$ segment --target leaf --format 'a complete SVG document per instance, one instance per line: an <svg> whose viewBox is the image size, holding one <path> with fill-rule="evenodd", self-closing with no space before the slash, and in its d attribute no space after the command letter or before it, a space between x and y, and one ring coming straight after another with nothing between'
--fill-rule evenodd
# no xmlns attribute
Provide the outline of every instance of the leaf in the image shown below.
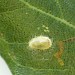
<svg viewBox="0 0 75 75"><path fill-rule="evenodd" d="M73 75L75 74L74 70L75 66L74 62L75 63L75 43L73 39L75 36L75 1L73 0L1 0L0 3L0 53L3 58L4 58L8 65L13 75ZM47 36L53 40L53 44L51 48L47 50L43 51L37 50L33 50L29 48L28 44L31 39L36 36L40 36L41 35ZM72 38L73 41L68 41L64 43L64 53L63 53L61 58L64 62L65 65L61 67L57 60L54 56L54 55L58 50L59 52L59 47L57 46L57 42L65 40L69 40L67 39Z"/></svg>

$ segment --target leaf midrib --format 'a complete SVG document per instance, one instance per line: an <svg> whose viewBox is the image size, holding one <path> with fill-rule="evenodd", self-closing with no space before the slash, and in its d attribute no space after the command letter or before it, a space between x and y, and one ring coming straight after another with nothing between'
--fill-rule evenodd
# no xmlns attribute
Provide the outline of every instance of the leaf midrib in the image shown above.
<svg viewBox="0 0 75 75"><path fill-rule="evenodd" d="M18 0L20 1L26 5L30 8L39 12L48 16L49 16L54 19L68 26L73 28L74 30L75 28L75 26L67 21L58 17L57 17L52 14L46 12L40 9L38 9L38 8L31 5L27 2L26 2L23 0Z"/></svg>

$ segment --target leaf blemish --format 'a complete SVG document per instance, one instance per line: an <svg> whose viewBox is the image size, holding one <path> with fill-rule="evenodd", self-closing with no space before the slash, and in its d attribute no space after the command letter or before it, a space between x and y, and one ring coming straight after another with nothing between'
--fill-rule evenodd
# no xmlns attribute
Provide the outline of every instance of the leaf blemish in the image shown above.
<svg viewBox="0 0 75 75"><path fill-rule="evenodd" d="M39 37L32 38L29 42L29 47L32 49L34 49L39 50L37 49L41 50L45 50L49 49L52 45L52 41L49 37L43 36L37 36Z"/></svg>
<svg viewBox="0 0 75 75"><path fill-rule="evenodd" d="M49 27L45 25L42 25L42 26L44 30L44 32L49 32Z"/></svg>

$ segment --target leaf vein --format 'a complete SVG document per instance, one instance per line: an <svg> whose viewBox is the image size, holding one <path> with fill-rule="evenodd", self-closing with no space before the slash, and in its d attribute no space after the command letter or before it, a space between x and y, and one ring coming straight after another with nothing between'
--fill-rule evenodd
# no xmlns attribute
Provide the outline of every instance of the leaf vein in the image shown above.
<svg viewBox="0 0 75 75"><path fill-rule="evenodd" d="M60 69L35 69L35 68L22 65L16 61L10 53L8 53L9 56L12 61L19 67L19 66L24 68L28 68L34 71L39 71L46 70L49 71L47 70L51 71L49 70L56 71L66 71L70 70L66 68L62 70Z"/></svg>
<svg viewBox="0 0 75 75"><path fill-rule="evenodd" d="M61 4L60 6L59 0L55 0L55 1L59 8L61 15L62 18L64 18L62 11Z"/></svg>
<svg viewBox="0 0 75 75"><path fill-rule="evenodd" d="M64 19L62 19L53 15L53 14L48 13L34 6L23 0L18 0L20 1L26 5L30 8L39 12L48 16L49 16L54 19L66 25L67 26L71 27L71 28L75 29L75 26L69 22Z"/></svg>

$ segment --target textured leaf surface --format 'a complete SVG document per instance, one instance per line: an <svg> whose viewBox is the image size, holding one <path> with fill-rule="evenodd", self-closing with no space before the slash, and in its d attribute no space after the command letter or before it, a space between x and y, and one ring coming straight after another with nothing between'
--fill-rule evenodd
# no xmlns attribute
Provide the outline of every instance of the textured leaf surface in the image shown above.
<svg viewBox="0 0 75 75"><path fill-rule="evenodd" d="M1 56L5 59L10 68L11 72L12 70L13 75L75 75L75 41L64 43L64 52L62 56L62 58L64 62L65 65L64 66L60 66L60 65L57 61L57 60L54 56L54 55L59 49L57 45L57 42L71 38L75 37L75 0L0 0L0 52ZM51 48L47 50L43 51L37 50L33 50L29 48L28 43L30 39L36 36L38 36L41 35L47 36L53 40L53 44ZM48 28L50 29L47 29Z"/></svg>

